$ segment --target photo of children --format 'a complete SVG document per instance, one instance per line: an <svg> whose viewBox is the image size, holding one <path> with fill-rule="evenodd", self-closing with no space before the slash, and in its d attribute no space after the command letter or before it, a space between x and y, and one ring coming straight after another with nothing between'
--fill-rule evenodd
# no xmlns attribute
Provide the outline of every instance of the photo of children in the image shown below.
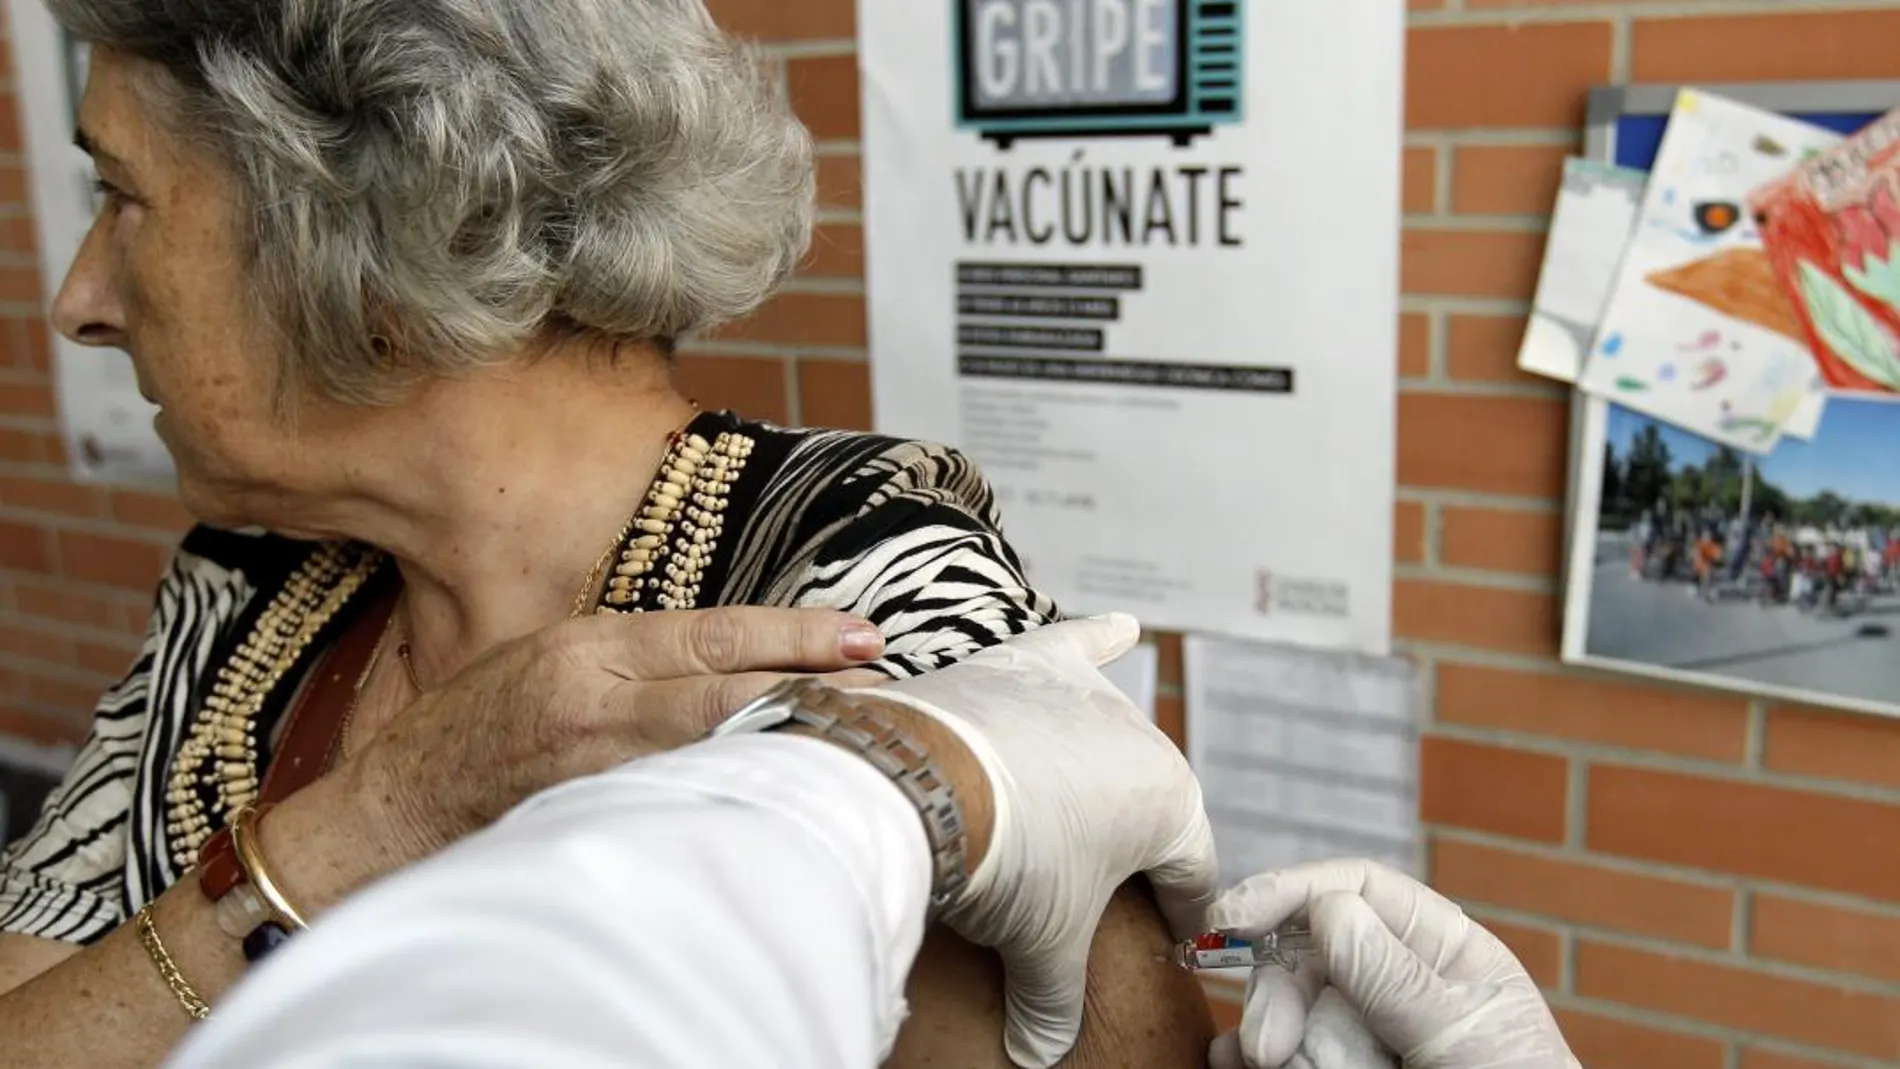
<svg viewBox="0 0 1900 1069"><path fill-rule="evenodd" d="M1900 441L1900 404L1836 396L1812 441L1785 439L1764 457L1745 453L1607 402L1593 401L1587 410L1566 619L1566 659L1817 703L1900 713L1900 470L1892 444Z"/></svg>

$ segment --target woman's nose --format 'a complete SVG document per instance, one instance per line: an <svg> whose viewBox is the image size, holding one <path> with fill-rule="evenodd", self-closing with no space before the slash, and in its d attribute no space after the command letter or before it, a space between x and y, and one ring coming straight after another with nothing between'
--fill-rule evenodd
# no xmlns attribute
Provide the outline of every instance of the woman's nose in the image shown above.
<svg viewBox="0 0 1900 1069"><path fill-rule="evenodd" d="M105 347L123 347L125 338L122 306L109 253L101 229L95 226L84 240L55 299L52 310L52 325L65 337L80 344Z"/></svg>

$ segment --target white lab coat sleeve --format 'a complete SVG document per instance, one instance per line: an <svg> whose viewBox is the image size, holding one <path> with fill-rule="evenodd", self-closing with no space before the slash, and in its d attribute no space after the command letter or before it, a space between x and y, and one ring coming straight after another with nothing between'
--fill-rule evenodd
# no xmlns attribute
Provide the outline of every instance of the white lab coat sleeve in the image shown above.
<svg viewBox="0 0 1900 1069"><path fill-rule="evenodd" d="M887 1057L904 1015L903 986L921 942L931 875L928 848L917 812L895 786L860 759L823 742L791 735L721 738L564 785L527 801L495 826L347 900L251 973L175 1055L173 1069L370 1069L383 1066L440 1069L640 1067L869 1069Z"/></svg>

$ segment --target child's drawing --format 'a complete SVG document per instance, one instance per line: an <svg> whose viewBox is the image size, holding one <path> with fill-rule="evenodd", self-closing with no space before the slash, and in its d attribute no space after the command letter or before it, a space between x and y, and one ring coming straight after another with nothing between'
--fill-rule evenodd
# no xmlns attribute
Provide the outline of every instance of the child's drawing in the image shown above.
<svg viewBox="0 0 1900 1069"><path fill-rule="evenodd" d="M1887 398L1900 397L1900 111L1893 112L1830 150L1801 164L1786 178L1759 189L1750 198L1776 278L1795 311L1803 335L1829 388Z"/></svg>
<svg viewBox="0 0 1900 1069"><path fill-rule="evenodd" d="M1579 386L1731 446L1761 453L1771 449L1797 415L1811 425L1817 369L1806 350L1800 317L1783 293L1746 202L1749 191L1787 172L1806 152L1826 150L1840 140L1834 133L1696 90L1680 93Z"/></svg>

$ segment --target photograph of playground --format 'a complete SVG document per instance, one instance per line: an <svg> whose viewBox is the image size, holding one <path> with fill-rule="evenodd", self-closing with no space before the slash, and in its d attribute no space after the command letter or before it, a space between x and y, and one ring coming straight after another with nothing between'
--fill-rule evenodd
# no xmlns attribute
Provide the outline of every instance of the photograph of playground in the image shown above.
<svg viewBox="0 0 1900 1069"><path fill-rule="evenodd" d="M1768 455L1758 457L1730 449L1648 417L1609 405L1600 440L1586 446L1601 453L1599 476L1579 488L1579 513L1593 517L1593 556L1573 561L1573 597L1587 585L1586 659L1634 664L1746 690L1768 689L1823 704L1883 704L1900 713L1900 412L1900 403L1836 397L1812 441L1785 439Z"/></svg>

